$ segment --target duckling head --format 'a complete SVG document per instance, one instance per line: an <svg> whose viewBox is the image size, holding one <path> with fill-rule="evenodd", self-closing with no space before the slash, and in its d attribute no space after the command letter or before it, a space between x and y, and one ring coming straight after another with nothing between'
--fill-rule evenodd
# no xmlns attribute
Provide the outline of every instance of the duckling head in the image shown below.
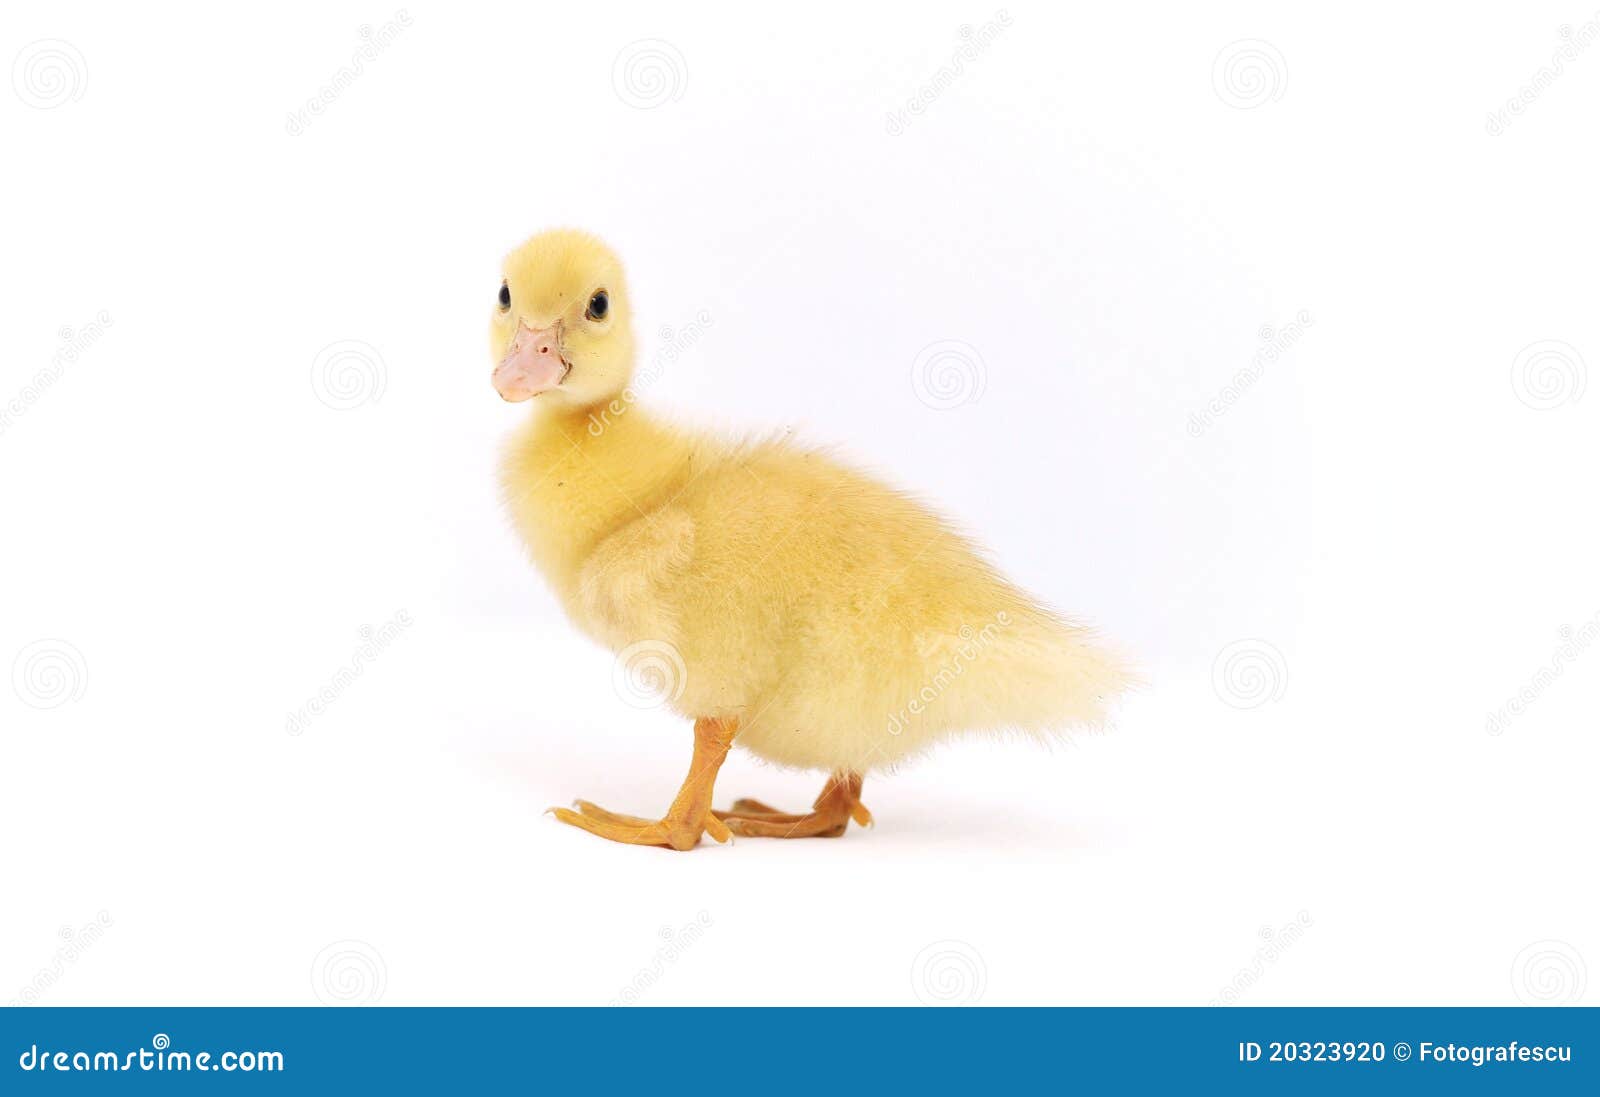
<svg viewBox="0 0 1600 1097"><path fill-rule="evenodd" d="M540 396L546 402L578 409L611 400L628 384L635 366L630 304L619 259L603 242L585 232L559 228L535 235L508 255L489 328L494 387L507 402L521 402Z"/></svg>

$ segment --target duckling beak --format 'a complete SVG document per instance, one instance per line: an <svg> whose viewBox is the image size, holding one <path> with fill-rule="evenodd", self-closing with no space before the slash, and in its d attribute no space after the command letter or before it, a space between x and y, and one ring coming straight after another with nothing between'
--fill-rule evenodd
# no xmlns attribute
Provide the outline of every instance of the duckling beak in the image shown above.
<svg viewBox="0 0 1600 1097"><path fill-rule="evenodd" d="M545 329L533 329L520 321L512 344L492 375L493 384L503 399L509 402L520 402L559 386L571 368L561 353L559 323Z"/></svg>

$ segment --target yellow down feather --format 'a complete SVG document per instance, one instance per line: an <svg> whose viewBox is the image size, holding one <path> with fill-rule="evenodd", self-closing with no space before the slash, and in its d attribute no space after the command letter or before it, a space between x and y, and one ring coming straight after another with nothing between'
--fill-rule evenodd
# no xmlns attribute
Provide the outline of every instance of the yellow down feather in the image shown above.
<svg viewBox="0 0 1600 1097"><path fill-rule="evenodd" d="M780 765L861 773L887 768L955 733L1019 731L1038 734L1103 721L1106 703L1130 684L1130 671L1087 630L1042 607L996 572L971 543L920 502L822 453L781 441L737 442L680 428L646 412L628 387L635 362L629 301L620 263L600 241L579 231L561 230L539 234L507 257L504 272L512 303L491 318L491 349L496 362L507 352L517 323L543 329L559 322L568 375L559 387L534 397L531 416L505 449L500 477L508 509L533 558L577 627L606 647L657 671L667 704L686 717L738 718L737 745ZM585 317L585 305L602 288L611 304L603 323Z"/></svg>

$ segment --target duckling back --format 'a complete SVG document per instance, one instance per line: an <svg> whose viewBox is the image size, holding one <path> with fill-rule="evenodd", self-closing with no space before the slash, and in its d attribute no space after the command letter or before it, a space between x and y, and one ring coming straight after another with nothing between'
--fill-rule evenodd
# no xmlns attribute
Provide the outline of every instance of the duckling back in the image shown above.
<svg viewBox="0 0 1600 1097"><path fill-rule="evenodd" d="M1020 732L1037 735L1103 721L1107 702L1129 685L1130 673L1088 630L1056 616L1000 576L974 546L918 501L816 452L771 443L725 454L683 490L677 502L693 526L693 553L676 574L672 613L686 669L685 711L739 717L739 744L779 764L863 773L892 765L955 733Z"/></svg>

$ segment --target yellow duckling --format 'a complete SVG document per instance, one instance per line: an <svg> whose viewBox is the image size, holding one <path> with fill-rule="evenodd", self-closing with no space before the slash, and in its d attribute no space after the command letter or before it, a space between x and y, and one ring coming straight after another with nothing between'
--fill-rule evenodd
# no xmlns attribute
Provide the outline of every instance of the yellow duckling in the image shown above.
<svg viewBox="0 0 1600 1097"><path fill-rule="evenodd" d="M506 401L536 401L532 416L505 450L501 479L510 514L537 564L579 629L624 656L645 651L668 668L669 706L694 722L693 758L680 793L660 820L617 815L585 801L553 812L568 823L614 841L690 849L702 838L834 836L872 819L861 802L862 779L963 731L1039 733L1103 720L1105 702L1129 685L1129 671L1084 628L1061 619L1006 581L946 521L905 495L817 452L776 441L736 444L664 423L636 405L629 384L636 358L629 295L620 262L604 244L586 233L558 229L535 236L508 256L490 328L494 386ZM748 799L716 812L711 803L717 771L734 743L773 762L830 774L811 812L789 815Z"/></svg>

